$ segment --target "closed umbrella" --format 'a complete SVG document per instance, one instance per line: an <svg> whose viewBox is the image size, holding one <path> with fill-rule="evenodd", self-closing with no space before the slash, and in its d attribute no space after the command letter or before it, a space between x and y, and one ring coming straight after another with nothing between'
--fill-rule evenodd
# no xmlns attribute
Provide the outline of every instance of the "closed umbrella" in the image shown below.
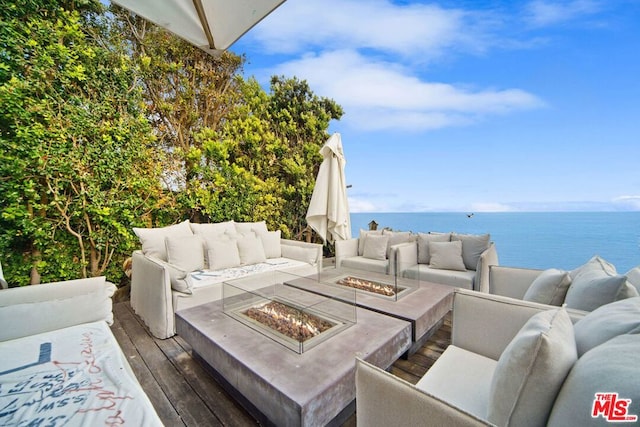
<svg viewBox="0 0 640 427"><path fill-rule="evenodd" d="M211 54L218 54L230 46L255 25L286 0L136 0L112 0L113 2L150 21L168 30L192 44Z"/></svg>
<svg viewBox="0 0 640 427"><path fill-rule="evenodd" d="M319 234L323 241L346 240L351 238L351 230L349 210L346 189L346 182L344 169L346 164L340 134L335 132L327 141L320 151L323 157L319 170L306 217L308 225Z"/></svg>

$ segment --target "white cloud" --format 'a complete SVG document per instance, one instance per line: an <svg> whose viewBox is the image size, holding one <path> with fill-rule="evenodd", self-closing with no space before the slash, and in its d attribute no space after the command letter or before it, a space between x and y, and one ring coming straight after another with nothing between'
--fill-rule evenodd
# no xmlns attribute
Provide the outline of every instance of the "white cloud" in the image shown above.
<svg viewBox="0 0 640 427"><path fill-rule="evenodd" d="M587 15L590 15L600 11L601 7L598 1L588 0L555 1L537 0L527 4L527 13L530 23L535 26L544 26L557 24L573 20L573 19Z"/></svg>
<svg viewBox="0 0 640 427"><path fill-rule="evenodd" d="M349 208L350 212L354 213L365 212L370 212L381 211L382 209L374 203L370 201L358 198L348 197Z"/></svg>
<svg viewBox="0 0 640 427"><path fill-rule="evenodd" d="M613 203L617 206L622 207L627 210L640 210L640 195L624 195L614 198Z"/></svg>
<svg viewBox="0 0 640 427"><path fill-rule="evenodd" d="M437 56L445 49L457 48L474 51L484 49L486 34L483 27L492 21L485 16L481 19L478 14L460 9L446 9L434 4L396 4L386 0L303 0L286 2L263 22L252 30L252 35L270 53L299 53L311 48L323 48L327 46L339 46L343 48L358 48L379 50L414 57L421 55Z"/></svg>
<svg viewBox="0 0 640 427"><path fill-rule="evenodd" d="M492 202L477 202L471 204L470 212L512 212L517 210L512 206L507 204Z"/></svg>
<svg viewBox="0 0 640 427"><path fill-rule="evenodd" d="M517 110L537 108L544 104L535 96L520 89L488 89L476 90L439 82L429 82L421 79L403 66L371 57L366 57L353 50L342 50L311 55L280 64L268 72L278 74L304 76L316 93L333 99L345 108L346 113L343 120L355 127L366 130L396 129L409 130L426 130L467 124L486 114L507 113Z"/></svg>

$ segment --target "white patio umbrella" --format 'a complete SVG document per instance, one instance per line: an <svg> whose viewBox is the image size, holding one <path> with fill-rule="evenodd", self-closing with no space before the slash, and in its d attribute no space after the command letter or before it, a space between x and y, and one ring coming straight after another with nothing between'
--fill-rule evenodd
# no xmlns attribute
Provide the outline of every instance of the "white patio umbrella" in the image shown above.
<svg viewBox="0 0 640 427"><path fill-rule="evenodd" d="M340 134L335 132L320 150L323 157L319 170L306 217L308 225L317 232L324 241L346 240L351 238L351 228L349 210L346 189L346 182L344 169L346 164Z"/></svg>
<svg viewBox="0 0 640 427"><path fill-rule="evenodd" d="M218 54L230 46L255 25L286 0L112 0L113 2L150 21L170 31L185 40L211 54Z"/></svg>

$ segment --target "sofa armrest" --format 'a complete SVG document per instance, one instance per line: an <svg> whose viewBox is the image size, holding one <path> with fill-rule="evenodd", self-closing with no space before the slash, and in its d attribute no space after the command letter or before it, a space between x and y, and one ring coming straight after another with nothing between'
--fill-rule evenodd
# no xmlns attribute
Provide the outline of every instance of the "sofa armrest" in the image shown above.
<svg viewBox="0 0 640 427"><path fill-rule="evenodd" d="M170 274L166 265L161 261L145 255L140 251L135 251L132 256L131 295L130 299L133 310L145 323L149 327L150 333L161 340L175 335L175 323Z"/></svg>
<svg viewBox="0 0 640 427"><path fill-rule="evenodd" d="M497 252L494 242L490 242L489 246L480 256L476 268L476 273L474 281L474 290L487 293L489 292L490 274L490 269L491 267L499 264Z"/></svg>
<svg viewBox="0 0 640 427"><path fill-rule="evenodd" d="M105 277L90 278L21 287L11 288L0 291L0 341L18 338L68 327L80 324L98 321L105 321L109 324L113 324L112 303L111 298L116 289L115 285L106 281Z"/></svg>
<svg viewBox="0 0 640 427"><path fill-rule="evenodd" d="M335 264L336 268L341 267L342 261L346 258L353 257L358 255L358 246L359 242L358 238L354 238L346 240L335 240Z"/></svg>
<svg viewBox="0 0 640 427"><path fill-rule="evenodd" d="M394 425L407 426L475 426L485 426L492 425L432 395L417 388L413 385L357 357L356 362L356 410L359 425L370 427L385 427Z"/></svg>
<svg viewBox="0 0 640 427"><path fill-rule="evenodd" d="M530 317L537 313L551 309L558 309L559 307L524 301L512 298L457 288L454 294L451 344L464 349L498 361L505 348ZM584 316L587 312L566 309L574 323Z"/></svg>
<svg viewBox="0 0 640 427"><path fill-rule="evenodd" d="M489 268L489 293L499 295L522 299L532 283L544 270L499 266L496 265Z"/></svg>
<svg viewBox="0 0 640 427"><path fill-rule="evenodd" d="M402 277L404 271L409 268L413 266L418 264L418 249L417 242L410 242L406 243L400 244L396 247L395 257L389 261L395 263L394 270L398 276L398 277Z"/></svg>
<svg viewBox="0 0 640 427"><path fill-rule="evenodd" d="M322 271L323 265L323 245L315 243L311 243L287 239L281 239L281 246L290 246L308 249L309 251L313 251L315 253L315 257L313 259L312 265L316 265L319 273ZM308 258L298 256L297 259L295 253L290 253L288 257L298 260L308 262ZM286 248L283 252L286 253Z"/></svg>

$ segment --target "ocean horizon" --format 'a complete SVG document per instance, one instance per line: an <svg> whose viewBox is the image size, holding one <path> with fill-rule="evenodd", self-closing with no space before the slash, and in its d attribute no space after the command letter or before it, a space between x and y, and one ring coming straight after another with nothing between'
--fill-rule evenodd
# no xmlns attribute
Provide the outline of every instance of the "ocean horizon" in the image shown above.
<svg viewBox="0 0 640 427"><path fill-rule="evenodd" d="M497 249L500 265L540 269L555 268L569 270L578 267L595 255L600 256L614 265L621 274L640 264L640 212L477 212L470 216L463 212L420 212L398 213L362 212L350 214L352 237L358 237L360 229L368 230L370 221L376 221L379 230L386 227L398 231L427 232L431 231L476 234L489 234Z"/></svg>

